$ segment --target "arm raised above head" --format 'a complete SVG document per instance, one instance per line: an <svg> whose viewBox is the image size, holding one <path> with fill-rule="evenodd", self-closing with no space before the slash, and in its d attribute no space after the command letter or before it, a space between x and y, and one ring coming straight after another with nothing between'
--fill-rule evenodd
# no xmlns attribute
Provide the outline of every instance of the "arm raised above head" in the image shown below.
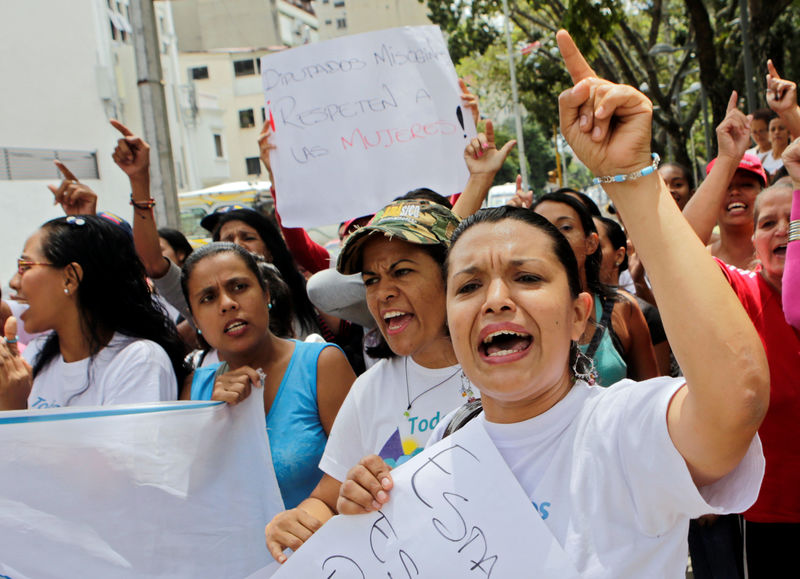
<svg viewBox="0 0 800 579"><path fill-rule="evenodd" d="M658 172L637 179L604 185L624 221L630 237L647 270L668 338L686 379L686 385L673 397L666 419L672 441L685 460L697 485L707 484L729 473L744 456L766 412L769 398L769 372L763 346L751 322L719 268L682 215ZM556 36L567 68L575 85L559 96L561 131L581 161L597 176L630 174L651 164L652 103L636 89L597 78L565 30Z"/></svg>

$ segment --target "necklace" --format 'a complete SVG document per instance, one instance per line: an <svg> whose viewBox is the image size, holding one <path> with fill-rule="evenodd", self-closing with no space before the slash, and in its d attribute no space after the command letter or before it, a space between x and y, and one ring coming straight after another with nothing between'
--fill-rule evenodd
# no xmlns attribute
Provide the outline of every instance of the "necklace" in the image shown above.
<svg viewBox="0 0 800 579"><path fill-rule="evenodd" d="M403 416L409 417L412 406L415 401L432 390L448 381L461 371L460 366L451 374L444 379L423 391L412 399L410 396L410 388L408 378L408 357L406 357L404 361L405 367L405 379L407 394L407 400L408 404ZM462 397L470 396L470 400L474 399L470 384L466 377L462 371L462 376L461 393Z"/></svg>

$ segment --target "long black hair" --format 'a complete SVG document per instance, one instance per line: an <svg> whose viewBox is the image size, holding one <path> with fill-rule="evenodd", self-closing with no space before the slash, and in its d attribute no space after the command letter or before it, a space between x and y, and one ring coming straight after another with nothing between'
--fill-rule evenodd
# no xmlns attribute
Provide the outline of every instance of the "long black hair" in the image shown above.
<svg viewBox="0 0 800 579"><path fill-rule="evenodd" d="M604 300L608 299L615 300L621 299L619 295L612 287L600 282L599 275L602 258L602 253L599 242L596 249L592 254L586 256L584 267L587 286L585 290L599 296ZM587 237L593 233L598 233L590 212L584 204L575 197L564 193L550 193L542 196L533 203L530 210L535 211L536 207L542 203L547 201L564 204L572 208L578 217L584 233Z"/></svg>
<svg viewBox="0 0 800 579"><path fill-rule="evenodd" d="M104 339L109 332L116 332L132 338L151 340L163 348L169 357L179 386L189 372L183 362L184 346L174 325L154 299L147 284L145 270L136 253L131 238L121 229L106 219L89 215L53 219L43 224L42 251L48 262L59 268L64 268L75 262L80 265L82 275L78 281L77 302L83 332L89 343L90 355L94 356L105 346ZM54 331L46 340L34 362L33 371L34 377L60 353L59 337ZM90 374L87 388L92 383Z"/></svg>
<svg viewBox="0 0 800 579"><path fill-rule="evenodd" d="M214 229L212 237L215 242L220 240L220 231L224 224L233 221L241 221L254 229L258 234L272 256L272 262L278 269L282 278L290 288L293 299L294 312L302 330L307 333L318 331L318 327L315 310L307 295L304 278L299 271L295 261L288 249L276 225L266 217L255 211L246 209L236 209L221 215Z"/></svg>
<svg viewBox="0 0 800 579"><path fill-rule="evenodd" d="M158 229L158 236L166 241L176 254L183 253L183 261L193 252L193 248L190 243L182 232L176 229L165 227Z"/></svg>

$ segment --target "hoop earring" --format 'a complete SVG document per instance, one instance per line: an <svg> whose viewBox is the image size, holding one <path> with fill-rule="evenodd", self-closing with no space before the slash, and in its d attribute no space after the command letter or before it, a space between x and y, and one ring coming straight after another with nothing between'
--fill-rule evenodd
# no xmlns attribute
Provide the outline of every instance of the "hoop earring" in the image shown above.
<svg viewBox="0 0 800 579"><path fill-rule="evenodd" d="M595 364L593 359L585 354L580 348L576 346L576 353L575 360L572 367L573 376L577 379L582 380L591 385L595 385L598 375Z"/></svg>

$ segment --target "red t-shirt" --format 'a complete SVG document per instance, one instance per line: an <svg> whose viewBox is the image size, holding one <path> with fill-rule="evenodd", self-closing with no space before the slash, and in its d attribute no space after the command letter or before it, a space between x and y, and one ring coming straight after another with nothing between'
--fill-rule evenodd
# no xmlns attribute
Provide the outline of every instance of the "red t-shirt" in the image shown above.
<svg viewBox="0 0 800 579"><path fill-rule="evenodd" d="M752 321L763 343L768 361L771 381L769 409L759 431L766 460L766 470L758 500L744 515L746 521L759 522L800 523L800 337L785 319L781 304L781 295L767 284L759 273L760 266L754 271L741 270L717 260Z"/></svg>

